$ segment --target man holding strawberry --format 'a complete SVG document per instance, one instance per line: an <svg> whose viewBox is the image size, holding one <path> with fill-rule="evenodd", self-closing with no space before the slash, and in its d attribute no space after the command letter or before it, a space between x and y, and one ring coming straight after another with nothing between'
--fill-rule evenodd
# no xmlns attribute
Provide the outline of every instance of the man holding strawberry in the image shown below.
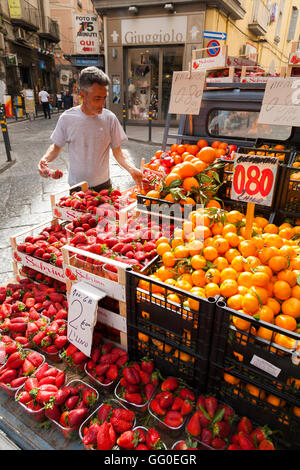
<svg viewBox="0 0 300 470"><path fill-rule="evenodd" d="M86 180L90 187L98 191L111 188L109 173L109 151L111 147L114 156L119 164L131 175L136 184L140 184L142 180L142 173L129 159L127 154L121 148L121 143L128 139L115 114L104 107L107 95L107 87L110 82L109 77L102 71L96 67L87 67L81 71L79 80L80 94L82 98L82 104L67 110L61 115L54 131L51 136L52 143L40 161L38 168L41 176L45 176L48 170L48 164L56 159L64 146L68 143L69 161L69 177L68 181L71 186Z"/></svg>

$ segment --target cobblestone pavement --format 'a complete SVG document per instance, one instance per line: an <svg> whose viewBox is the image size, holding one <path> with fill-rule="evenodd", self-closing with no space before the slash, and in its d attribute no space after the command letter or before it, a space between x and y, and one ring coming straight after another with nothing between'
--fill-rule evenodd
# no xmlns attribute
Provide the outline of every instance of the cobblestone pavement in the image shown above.
<svg viewBox="0 0 300 470"><path fill-rule="evenodd" d="M50 195L68 188L67 177L67 149L63 150L59 158L52 164L52 168L58 168L64 172L64 176L59 180L45 179L39 176L37 169L38 162L50 143L50 136L58 119L58 115L53 115L51 120L39 119L32 121L25 121L8 124L8 129L12 150L12 157L16 163L2 171L5 167L6 157L3 143L0 144L0 182L1 188L0 211L1 215L0 234L0 285L13 276L10 245L10 237L45 221L51 220L51 212ZM155 151L160 148L163 134L163 128L153 128L153 140L156 144L137 142L129 139L123 146L129 153L132 159L139 168L141 157L148 161ZM134 185L133 181L126 171L111 156L111 176L114 187L119 186L121 190L126 189ZM126 130L129 138L147 139L147 132L142 128L127 126Z"/></svg>

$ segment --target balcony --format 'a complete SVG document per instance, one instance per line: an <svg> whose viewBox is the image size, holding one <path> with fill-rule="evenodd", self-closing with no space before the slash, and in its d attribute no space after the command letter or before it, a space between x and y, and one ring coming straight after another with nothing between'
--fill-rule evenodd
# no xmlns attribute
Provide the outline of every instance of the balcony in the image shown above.
<svg viewBox="0 0 300 470"><path fill-rule="evenodd" d="M54 20L53 20L49 17L45 17L42 21L42 25L38 35L42 38L52 42L57 43L60 41L60 36L58 23Z"/></svg>
<svg viewBox="0 0 300 470"><path fill-rule="evenodd" d="M20 26L30 31L36 31L39 29L40 25L39 17L39 13L38 9L25 0L20 0L20 9L18 8L14 9L10 9L10 19L12 24L16 26Z"/></svg>
<svg viewBox="0 0 300 470"><path fill-rule="evenodd" d="M253 0L252 14L250 23L248 24L248 28L254 35L258 36L262 36L266 34L268 26L270 19L270 14L268 9L262 0Z"/></svg>

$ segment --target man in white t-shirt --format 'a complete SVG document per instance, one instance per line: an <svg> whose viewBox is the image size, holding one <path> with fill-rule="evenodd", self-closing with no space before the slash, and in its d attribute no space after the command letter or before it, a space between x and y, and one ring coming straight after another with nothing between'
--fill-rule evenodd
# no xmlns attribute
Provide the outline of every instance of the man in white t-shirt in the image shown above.
<svg viewBox="0 0 300 470"><path fill-rule="evenodd" d="M45 88L39 92L39 103L42 104L43 109L45 118L46 120L48 116L48 118L51 119L50 109L49 100L49 95Z"/></svg>
<svg viewBox="0 0 300 470"><path fill-rule="evenodd" d="M60 117L54 131L51 136L52 143L40 161L38 168L41 176L45 176L44 171L48 168L48 164L57 158L65 144L68 144L69 162L69 184L73 186L82 181L88 181L89 187L98 190L111 188L109 169L109 152L111 147L114 156L119 164L129 172L136 184L140 185L142 180L142 173L129 159L127 154L121 149L121 145L127 137L115 114L104 108L107 94L107 87L110 82L109 77L102 71L96 67L87 67L81 71L79 79L80 94L82 98L82 104L67 110Z"/></svg>

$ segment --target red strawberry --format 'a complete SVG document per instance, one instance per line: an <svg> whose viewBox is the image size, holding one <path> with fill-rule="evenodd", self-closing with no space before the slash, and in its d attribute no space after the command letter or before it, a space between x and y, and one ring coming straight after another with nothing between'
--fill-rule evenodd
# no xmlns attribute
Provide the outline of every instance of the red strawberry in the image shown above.
<svg viewBox="0 0 300 470"><path fill-rule="evenodd" d="M112 413L112 406L109 404L105 403L103 404L102 404L98 411L98 419L101 425L104 421L105 421L109 419Z"/></svg>
<svg viewBox="0 0 300 470"><path fill-rule="evenodd" d="M217 409L218 403L216 398L212 396L205 398L205 402L207 413L212 419Z"/></svg>
<svg viewBox="0 0 300 470"><path fill-rule="evenodd" d="M228 450L242 450L240 446L236 444L230 444L227 449Z"/></svg>
<svg viewBox="0 0 300 470"><path fill-rule="evenodd" d="M87 416L88 412L88 408L82 408L84 407L81 408L73 409L69 412L68 419L69 423L71 427L79 426L83 421L86 416Z"/></svg>
<svg viewBox="0 0 300 470"><path fill-rule="evenodd" d="M89 388L88 388L84 390L83 389L82 397L83 403L90 407L92 407L93 406L97 399L97 395L95 391Z"/></svg>
<svg viewBox="0 0 300 470"><path fill-rule="evenodd" d="M118 375L118 369L117 365L113 364L109 367L109 368L106 374L107 378L111 381L115 381L117 379Z"/></svg>
<svg viewBox="0 0 300 470"><path fill-rule="evenodd" d="M147 447L151 450L153 450L157 449L161 447L161 438L159 432L153 428L149 428L146 437L146 443Z"/></svg>
<svg viewBox="0 0 300 470"><path fill-rule="evenodd" d="M256 450L255 446L250 436L246 433L241 431L241 432L238 433L238 438L239 444L242 450Z"/></svg>
<svg viewBox="0 0 300 470"><path fill-rule="evenodd" d="M215 436L217 436L223 439L227 438L231 430L231 428L230 424L224 421L222 421L214 423L213 428L214 437Z"/></svg>
<svg viewBox="0 0 300 470"><path fill-rule="evenodd" d="M140 376L138 371L135 367L131 366L133 367L125 367L123 371L124 378L125 378L128 383L133 384L139 384L140 382Z"/></svg>
<svg viewBox="0 0 300 470"><path fill-rule="evenodd" d="M132 427L132 422L127 421L123 419L116 417L113 416L110 420L110 422L113 426L115 431L117 434L121 434L125 432L130 430Z"/></svg>
<svg viewBox="0 0 300 470"><path fill-rule="evenodd" d="M224 409L224 413L223 420L227 422L232 423L232 422L234 418L234 411L230 406L223 404L225 405L221 404L218 406L218 410L220 410Z"/></svg>
<svg viewBox="0 0 300 470"><path fill-rule="evenodd" d="M150 404L150 408L153 412L154 413L160 416L161 416L165 415L166 411L165 409L161 408L160 404L158 399L154 398L151 402Z"/></svg>
<svg viewBox="0 0 300 470"><path fill-rule="evenodd" d="M253 427L251 422L246 416L242 417L238 424L238 430L239 432L243 432L249 434L251 434Z"/></svg>
<svg viewBox="0 0 300 470"><path fill-rule="evenodd" d="M126 400L133 404L138 405L142 405L144 402L141 394L139 393L131 393L125 392L125 397L124 395L125 400Z"/></svg>
<svg viewBox="0 0 300 470"><path fill-rule="evenodd" d="M200 436L201 430L201 426L199 418L199 413L197 410L190 419L187 425L187 429L186 427L188 433L193 436L196 437Z"/></svg>
<svg viewBox="0 0 300 470"><path fill-rule="evenodd" d="M205 396L204 395L200 395L196 403L196 409L201 409L201 408L205 410L206 410Z"/></svg>
<svg viewBox="0 0 300 470"><path fill-rule="evenodd" d="M183 402L182 406L180 411L183 416L185 416L191 413L193 409L193 403L195 403L189 400L190 399L185 399Z"/></svg>
<svg viewBox="0 0 300 470"><path fill-rule="evenodd" d="M214 449L216 449L220 450L225 449L226 445L226 442L222 439L218 438L220 437L216 437L212 440L211 445Z"/></svg>
<svg viewBox="0 0 300 470"><path fill-rule="evenodd" d="M187 399L194 403L195 400L195 395L192 390L191 390L187 388L182 388L179 393L179 395L183 400Z"/></svg>
<svg viewBox="0 0 300 470"><path fill-rule="evenodd" d="M174 391L178 388L179 382L178 384L178 379L174 377L169 377L164 381L162 382L161 386L161 390L164 391Z"/></svg>
<svg viewBox="0 0 300 470"><path fill-rule="evenodd" d="M171 407L173 403L174 399L174 397L172 393L167 391L160 394L159 395L159 399L158 399L160 407L163 409L167 409Z"/></svg>
<svg viewBox="0 0 300 470"><path fill-rule="evenodd" d="M272 432L268 426L266 424L265 426L257 428L252 431L250 435L253 441L254 442L258 444L264 440L271 436Z"/></svg>
<svg viewBox="0 0 300 470"><path fill-rule="evenodd" d="M167 411L166 415L164 417L164 423L168 426L174 428L175 428L179 427L182 423L183 421L183 417L180 412L170 410L172 411Z"/></svg>
<svg viewBox="0 0 300 470"><path fill-rule="evenodd" d="M89 445L96 445L97 443L97 438L99 430L101 430L101 426L99 423L95 422L90 426L89 427L83 438L83 441L84 445L88 446Z"/></svg>
<svg viewBox="0 0 300 470"><path fill-rule="evenodd" d="M145 372L146 372L151 375L154 370L154 366L155 367L153 359L146 357L144 357L141 362L141 369Z"/></svg>
<svg viewBox="0 0 300 470"><path fill-rule="evenodd" d="M180 411L182 407L183 403L183 399L181 397L177 396L174 399L173 403L171 407L171 410L176 411Z"/></svg>
<svg viewBox="0 0 300 470"><path fill-rule="evenodd" d="M139 441L139 433L135 431L130 430L121 434L117 440L117 445L124 449L131 450L135 448L138 445Z"/></svg>
<svg viewBox="0 0 300 470"><path fill-rule="evenodd" d="M155 389L154 385L151 383L145 385L144 390L146 396L147 402L151 398Z"/></svg>
<svg viewBox="0 0 300 470"><path fill-rule="evenodd" d="M150 383L151 381L151 375L149 373L142 370L140 371L139 372L140 378L142 383L145 385Z"/></svg>
<svg viewBox="0 0 300 470"><path fill-rule="evenodd" d="M111 423L107 423L105 420L100 426L98 430L97 437L97 449L100 450L111 450L114 446L116 442L116 435L113 427Z"/></svg>
<svg viewBox="0 0 300 470"><path fill-rule="evenodd" d="M203 428L201 432L201 441L208 446L211 446L212 441L213 437L213 433L212 433L211 429L205 428Z"/></svg>

